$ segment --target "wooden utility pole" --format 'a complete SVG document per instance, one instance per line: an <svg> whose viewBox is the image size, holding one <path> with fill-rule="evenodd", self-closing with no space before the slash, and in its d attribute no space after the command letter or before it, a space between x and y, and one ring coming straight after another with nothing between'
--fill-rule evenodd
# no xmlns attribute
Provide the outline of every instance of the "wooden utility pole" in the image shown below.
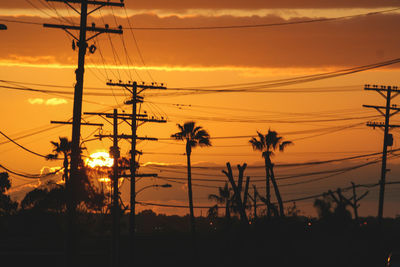
<svg viewBox="0 0 400 267"><path fill-rule="evenodd" d="M120 211L119 206L119 194L118 185L119 175L118 164L118 160L120 156L120 151L118 145L118 116L117 109L114 109L113 118L113 145L110 149L110 155L112 155L114 161L113 164L113 174L112 178L113 184L113 197L112 214L113 218L112 231L113 232L112 237L112 267L119 267L119 250L120 224L119 215Z"/></svg>
<svg viewBox="0 0 400 267"><path fill-rule="evenodd" d="M129 223L130 245L131 264L135 263L134 262L135 254L135 230L136 226L135 219L136 190L136 175L137 170L136 161L136 156L137 152L136 145L138 139L137 134L138 121L147 122L157 122L164 123L167 121L162 118L161 120L157 119L142 118L146 115L142 114L137 114L137 103L143 103L143 98L140 93L148 89L158 89L163 90L167 88L162 84L159 86L154 84L148 85L143 83L139 84L136 82L123 83L121 82L115 83L111 81L106 84L110 86L115 86L122 87L129 91L132 95L132 99L126 102L125 104L132 105L132 113L130 118L126 117L125 119L131 119L131 133L132 131L131 140L131 157L130 170L131 174L130 179L131 179L130 188L130 210Z"/></svg>
<svg viewBox="0 0 400 267"><path fill-rule="evenodd" d="M365 90L370 90L375 91L385 98L386 102L386 106L381 106L363 105L364 107L376 109L379 113L385 117L385 123L369 122L368 121L367 126L375 128L375 127L384 128L384 136L382 157L382 161L380 185L379 197L378 216L378 220L382 223L383 214L384 200L385 184L387 168L386 169L387 153L387 147L393 145L393 136L389 132L389 128L400 127L399 125L390 125L390 117L396 114L400 111L395 105L391 106L391 100L397 96L400 92L397 87L387 86L369 85L365 85ZM385 109L385 112L381 111ZM394 110L394 112L390 111Z"/></svg>
<svg viewBox="0 0 400 267"><path fill-rule="evenodd" d="M102 135L104 134L95 135L95 137L102 138L112 138L113 142L113 145L110 149L110 155L114 158L113 169L113 174L111 178L113 191L112 214L113 219L112 230L112 257L111 261L112 267L119 265L120 225L120 208L119 203L120 197L118 185L119 185L119 177L130 177L130 175L120 174L120 169L127 169L125 168L118 168L118 160L120 157L120 151L118 145L118 139L131 139L132 135L118 134L118 120L122 120L126 121L132 119L132 115L124 113L118 113L115 108L113 113L105 113L85 112L84 115L96 115L107 118L113 118L113 135ZM147 114L139 114L135 120L142 121L152 121L155 119L147 119ZM136 174L136 177L157 177L157 174ZM142 137L136 137L137 140L152 140L156 141L158 138ZM131 169L131 166L128 168Z"/></svg>
<svg viewBox="0 0 400 267"><path fill-rule="evenodd" d="M62 2L66 4L80 15L80 26L64 25L44 24L43 27L62 29L72 36L76 42L79 50L78 63L78 67L75 72L76 76L76 81L74 94L73 117L71 157L71 161L70 165L71 173L69 181L66 185L67 199L67 227L66 250L66 266L76 266L76 234L74 230L76 202L73 185L77 183L74 179L78 179L78 169L80 161L80 132L82 108L82 103L84 76L85 55L88 48L87 42L102 33L115 33L122 34L122 29L113 30L107 27L103 28L99 28L94 25L87 27L87 18L89 14L105 6L114 6L123 7L124 3L115 3L107 1L77 0L45 0L51 2ZM79 30L79 38L70 32L70 30ZM87 39L86 35L87 31L96 33ZM97 6L92 10L88 12L88 5ZM80 9L76 8L71 4L80 4ZM94 52L95 47L91 46L90 52Z"/></svg>

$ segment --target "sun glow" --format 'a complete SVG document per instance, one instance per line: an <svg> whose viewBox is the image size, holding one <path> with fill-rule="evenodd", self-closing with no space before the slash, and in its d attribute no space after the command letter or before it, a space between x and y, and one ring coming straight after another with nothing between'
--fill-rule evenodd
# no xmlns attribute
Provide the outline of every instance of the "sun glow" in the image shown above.
<svg viewBox="0 0 400 267"><path fill-rule="evenodd" d="M109 178L100 178L97 180L101 183L110 183L111 181L111 179Z"/></svg>
<svg viewBox="0 0 400 267"><path fill-rule="evenodd" d="M100 151L102 152L97 152L90 155L90 157L86 159L86 165L92 168L97 167L112 167L114 161L112 157L111 159L108 152Z"/></svg>

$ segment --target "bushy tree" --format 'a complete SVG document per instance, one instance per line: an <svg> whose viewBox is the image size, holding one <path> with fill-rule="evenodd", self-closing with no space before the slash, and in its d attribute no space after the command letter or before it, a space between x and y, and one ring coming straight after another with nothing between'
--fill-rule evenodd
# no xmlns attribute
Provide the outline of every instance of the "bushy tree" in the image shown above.
<svg viewBox="0 0 400 267"><path fill-rule="evenodd" d="M0 174L0 216L4 216L13 214L17 209L18 207L18 203L11 200L10 196L6 194L6 191L10 189L11 187L11 182L10 182L8 173L4 172Z"/></svg>

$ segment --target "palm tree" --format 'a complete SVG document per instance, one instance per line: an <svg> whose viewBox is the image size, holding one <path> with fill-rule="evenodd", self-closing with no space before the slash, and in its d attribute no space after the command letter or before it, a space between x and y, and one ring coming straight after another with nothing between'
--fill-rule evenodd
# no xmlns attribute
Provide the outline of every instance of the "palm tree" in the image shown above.
<svg viewBox="0 0 400 267"><path fill-rule="evenodd" d="M217 202L219 204L225 204L225 215L226 221L229 221L230 217L230 212L232 201L232 197L233 197L231 193L232 191L232 189L228 187L228 183L226 182L224 187L219 187L219 193L218 195L214 194L211 194L208 196L209 200L213 200Z"/></svg>
<svg viewBox="0 0 400 267"><path fill-rule="evenodd" d="M266 177L266 200L270 205L270 184L269 179L272 182L279 207L280 216L284 216L284 212L283 203L281 197L274 175L273 166L275 165L271 162L271 158L274 154L274 152L279 146L279 151L284 151L285 147L289 145L294 144L290 141L283 141L283 138L275 131L271 131L270 128L265 136L257 131L259 139L254 137L249 141L251 144L254 150L261 151L263 157L265 161ZM271 213L270 206L267 204L267 212L269 218Z"/></svg>
<svg viewBox="0 0 400 267"><path fill-rule="evenodd" d="M195 122L190 121L183 124L184 125L176 124L180 131L170 136L176 140L181 140L186 142L187 169L188 183L188 192L190 215L190 220L192 236L193 240L195 239L195 224L193 206L192 188L191 171L191 163L190 159L192 148L199 146L211 146L210 137L207 131L200 126L196 126Z"/></svg>
<svg viewBox="0 0 400 267"><path fill-rule="evenodd" d="M52 141L50 142L53 146L53 150L54 154L49 154L46 156L48 160L53 160L58 159L59 155L63 155L63 166L64 170L63 179L66 183L67 182L69 175L69 159L71 151L72 144L73 143L67 139L69 138L63 137L59 137L60 142L59 143Z"/></svg>

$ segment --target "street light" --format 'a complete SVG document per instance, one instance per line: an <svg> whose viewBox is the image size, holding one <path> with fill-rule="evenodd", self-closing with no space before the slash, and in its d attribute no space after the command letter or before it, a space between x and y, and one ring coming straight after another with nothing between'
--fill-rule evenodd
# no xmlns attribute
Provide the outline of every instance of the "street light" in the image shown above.
<svg viewBox="0 0 400 267"><path fill-rule="evenodd" d="M168 184L155 184L146 186L137 191L135 194L137 196L138 194L146 189L154 187L157 187L168 188L172 187L172 185L167 183Z"/></svg>
<svg viewBox="0 0 400 267"><path fill-rule="evenodd" d="M7 30L7 26L3 24L0 24L0 30Z"/></svg>

